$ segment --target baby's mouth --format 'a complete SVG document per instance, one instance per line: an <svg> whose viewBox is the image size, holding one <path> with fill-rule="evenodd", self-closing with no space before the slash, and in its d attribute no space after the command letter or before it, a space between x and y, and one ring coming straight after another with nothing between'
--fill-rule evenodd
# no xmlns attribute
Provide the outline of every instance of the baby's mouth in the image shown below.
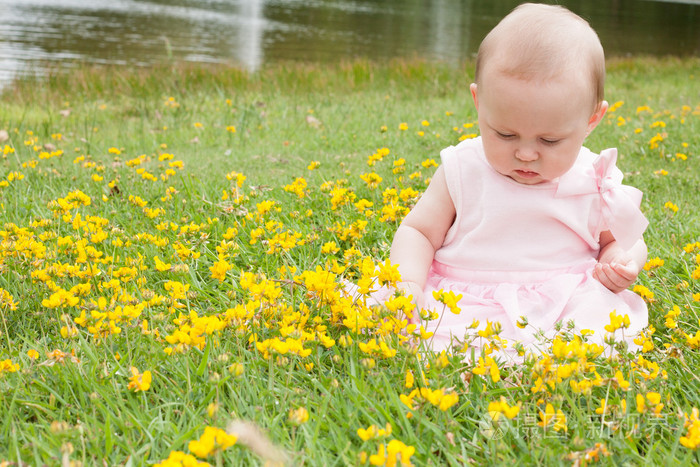
<svg viewBox="0 0 700 467"><path fill-rule="evenodd" d="M517 175L523 178L533 178L538 176L539 174L536 172L528 170L520 169L516 169L515 172Z"/></svg>

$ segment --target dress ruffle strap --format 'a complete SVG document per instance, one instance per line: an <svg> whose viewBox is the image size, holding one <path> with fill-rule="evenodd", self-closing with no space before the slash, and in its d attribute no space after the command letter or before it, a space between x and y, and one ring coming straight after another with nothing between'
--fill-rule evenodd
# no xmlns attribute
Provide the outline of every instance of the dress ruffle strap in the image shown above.
<svg viewBox="0 0 700 467"><path fill-rule="evenodd" d="M593 164L593 169L585 173L572 170L561 177L557 188L556 197L563 197L599 193L602 201L602 215L605 224L622 248L630 249L648 227L648 221L639 208L643 192L633 187L622 185L623 174L616 166L617 152L615 148L603 150Z"/></svg>

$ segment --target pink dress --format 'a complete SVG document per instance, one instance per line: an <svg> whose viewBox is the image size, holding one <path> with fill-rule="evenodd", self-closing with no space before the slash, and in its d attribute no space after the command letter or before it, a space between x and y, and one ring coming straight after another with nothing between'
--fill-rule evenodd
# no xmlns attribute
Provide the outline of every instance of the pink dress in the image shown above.
<svg viewBox="0 0 700 467"><path fill-rule="evenodd" d="M426 330L434 332L432 346L435 351L448 347L452 338L462 339L468 326L476 319L482 329L488 320L501 322L502 336L512 344L518 340L528 347L534 346L536 329L552 336L555 323L573 320L577 330L593 330L592 340L602 344L612 311L630 318L630 326L625 331L625 339L634 348L632 340L648 323L647 307L641 297L628 290L615 294L591 276L598 255L600 233L609 229L622 248L629 248L640 238L648 223L639 209L642 194L639 190L621 184L622 173L615 165L617 154L616 149L608 149L597 155L583 147L574 166L557 180L537 185L523 185L496 172L486 160L481 139L476 138L445 149L441 153L449 192L456 208L456 218L434 260L425 288L426 307L441 314L440 319L426 322ZM462 312L454 314L433 298L433 291L442 290L463 295L458 305ZM523 315L530 325L521 330L516 324Z"/></svg>

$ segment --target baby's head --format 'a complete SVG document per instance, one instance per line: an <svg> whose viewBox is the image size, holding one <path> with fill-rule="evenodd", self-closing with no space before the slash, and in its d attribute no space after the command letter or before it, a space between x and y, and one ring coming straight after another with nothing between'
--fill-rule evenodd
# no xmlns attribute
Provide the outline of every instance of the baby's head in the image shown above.
<svg viewBox="0 0 700 467"><path fill-rule="evenodd" d="M492 73L499 73L527 81L547 82L552 80L563 79L580 88L579 91L590 93L592 110L603 101L604 93L605 69L604 51L596 33L585 20L562 6L527 3L517 7L498 24L483 40L479 48L476 64L475 81L478 85Z"/></svg>
<svg viewBox="0 0 700 467"><path fill-rule="evenodd" d="M584 20L562 7L524 3L507 16L489 33L480 46L477 61L475 81L470 87L479 116L479 124L486 157L493 168L502 174L524 184L537 184L553 180L564 174L574 165L584 140L600 121L608 107L603 98L605 67L603 50L597 35Z"/></svg>

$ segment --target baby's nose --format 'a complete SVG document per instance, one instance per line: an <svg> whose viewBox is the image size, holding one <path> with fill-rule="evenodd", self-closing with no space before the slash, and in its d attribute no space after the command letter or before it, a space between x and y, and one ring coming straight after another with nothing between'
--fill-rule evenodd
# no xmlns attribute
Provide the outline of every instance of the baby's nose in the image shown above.
<svg viewBox="0 0 700 467"><path fill-rule="evenodd" d="M522 147L516 150L516 158L522 161L527 162L533 161L539 158L536 150L530 148Z"/></svg>

